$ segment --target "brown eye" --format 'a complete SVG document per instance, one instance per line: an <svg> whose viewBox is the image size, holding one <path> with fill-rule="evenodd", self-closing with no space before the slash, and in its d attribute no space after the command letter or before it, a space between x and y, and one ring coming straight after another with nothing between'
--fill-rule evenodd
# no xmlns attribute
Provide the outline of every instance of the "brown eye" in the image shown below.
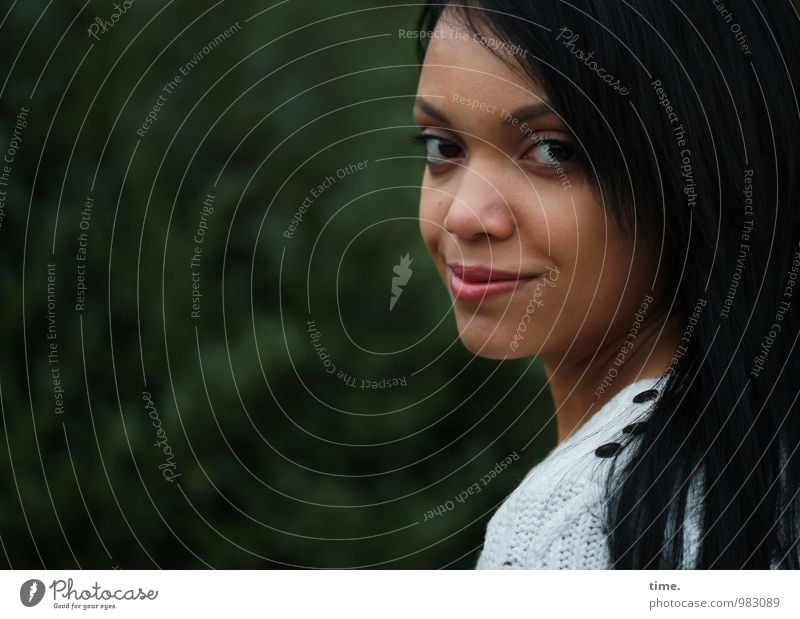
<svg viewBox="0 0 800 619"><path fill-rule="evenodd" d="M422 133L414 138L415 142L424 144L426 149L426 160L428 165L434 165L461 156L461 147L450 141L435 135Z"/></svg>
<svg viewBox="0 0 800 619"><path fill-rule="evenodd" d="M553 138L547 138L539 141L533 145L524 158L533 160L539 164L554 167L573 161L576 154L573 145L565 141Z"/></svg>

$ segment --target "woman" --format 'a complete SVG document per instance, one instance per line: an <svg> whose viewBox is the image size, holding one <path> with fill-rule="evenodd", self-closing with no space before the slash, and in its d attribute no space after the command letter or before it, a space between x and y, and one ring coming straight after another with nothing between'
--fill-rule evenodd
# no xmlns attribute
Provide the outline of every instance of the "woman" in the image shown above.
<svg viewBox="0 0 800 619"><path fill-rule="evenodd" d="M534 1L429 2L419 22L421 72L414 113L427 159L420 204L420 231L452 299L461 341L472 353L496 359L539 356L557 409L558 446L523 481L490 520L478 568L800 568L800 473L799 334L800 208L796 147L800 131L800 68L796 51L800 19L791 0L696 2L577 0Z"/></svg>

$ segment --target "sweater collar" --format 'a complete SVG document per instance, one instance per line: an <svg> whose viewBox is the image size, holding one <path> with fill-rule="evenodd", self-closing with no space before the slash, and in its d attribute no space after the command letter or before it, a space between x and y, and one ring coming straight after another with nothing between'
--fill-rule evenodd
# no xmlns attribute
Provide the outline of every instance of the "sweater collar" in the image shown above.
<svg viewBox="0 0 800 619"><path fill-rule="evenodd" d="M656 377L649 377L638 380L624 387L596 412L570 436L560 443L559 448L594 437L599 434L607 436L622 429L633 422L642 421L655 403L669 377L665 375Z"/></svg>

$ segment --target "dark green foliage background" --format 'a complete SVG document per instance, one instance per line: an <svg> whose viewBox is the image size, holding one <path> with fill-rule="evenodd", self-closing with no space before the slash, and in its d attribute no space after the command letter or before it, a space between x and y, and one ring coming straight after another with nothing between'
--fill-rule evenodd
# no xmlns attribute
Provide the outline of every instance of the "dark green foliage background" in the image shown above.
<svg viewBox="0 0 800 619"><path fill-rule="evenodd" d="M15 568L268 568L285 566L423 568L473 568L491 512L556 442L542 369L532 359L498 362L475 358L459 344L448 297L418 235L417 210L422 153L409 143L418 70L412 41L398 37L398 29L414 29L418 6L338 1L313 3L289 0L246 22L270 3L138 0L98 42L86 35L90 22L114 13L113 2L16 2L0 29L4 78L0 155L5 154L20 107L31 109L13 164L0 237L5 267L0 273L3 304L2 414L0 524L3 564ZM136 134L165 84L207 43L238 20L243 28L202 59L168 98L144 139ZM64 414L55 414L47 340L47 263L55 263L58 363L65 392ZM377 390L352 387L326 372L304 329L313 318L333 363L360 381L405 376L408 386ZM190 261L202 200L211 191L216 197L201 257L201 319L192 319ZM76 259L81 211L90 190L95 201L88 234L87 309L76 312ZM315 201L291 241L282 233L310 190L348 163L364 160L367 169L338 180ZM483 490L442 516L424 522L425 514L469 487L515 450L521 457ZM181 477L166 483L158 467L165 461L140 394L151 392ZM393 311L388 308L393 267L405 253L413 259L411 278Z"/></svg>

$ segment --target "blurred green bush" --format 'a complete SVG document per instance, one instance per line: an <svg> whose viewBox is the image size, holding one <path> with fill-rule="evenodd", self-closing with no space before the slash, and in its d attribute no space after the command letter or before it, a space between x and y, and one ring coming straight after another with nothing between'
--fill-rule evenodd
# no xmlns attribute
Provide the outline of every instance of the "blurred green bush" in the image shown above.
<svg viewBox="0 0 800 619"><path fill-rule="evenodd" d="M266 568L283 566L420 568L473 567L491 512L556 441L540 365L529 359L501 363L474 358L459 344L447 295L419 237L416 213L422 160L407 138L413 134L411 107L419 71L412 41L398 37L398 29L414 29L418 5L348 2L163 2L136 0L120 15L112 2L51 3L38 0L12 5L0 30L4 62L0 151L18 145L9 165L0 240L6 266L0 274L4 306L0 376L3 430L0 540L6 565L13 568ZM454 498L515 451L520 458L463 503ZM388 309L394 267L408 253L412 275L393 309ZM308 206L291 239L284 234L305 200ZM361 388L364 380L405 383L385 388ZM15 119L27 108L25 128Z"/></svg>

